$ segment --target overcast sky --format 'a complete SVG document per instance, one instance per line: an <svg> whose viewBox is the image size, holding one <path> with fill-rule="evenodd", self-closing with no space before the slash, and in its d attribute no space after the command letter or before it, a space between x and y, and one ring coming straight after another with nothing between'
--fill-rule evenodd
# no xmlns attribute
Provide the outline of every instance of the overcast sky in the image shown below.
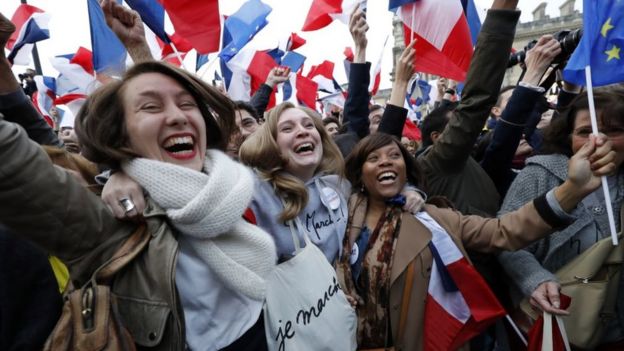
<svg viewBox="0 0 624 351"><path fill-rule="evenodd" d="M326 59L332 61L336 64L334 75L340 83L345 83L346 79L343 67L343 51L346 46L352 46L352 41L346 25L336 21L320 31L299 33L312 0L287 1L283 0L262 0L273 8L267 27L250 43L257 49L268 49L276 47L280 37L288 36L292 32L297 32L307 40L307 44L296 50L307 57L305 69ZM31 0L27 2L51 14L50 30L52 38L38 44L44 74L56 76L55 72L48 62L48 57L75 52L79 46L90 48L90 42L86 0ZM375 64L381 54L384 40L391 32L392 15L387 9L388 0L368 0L368 17L370 26L367 59ZM382 88L390 88L389 76L392 66L391 49L395 41L390 36L382 61ZM519 6L523 13L520 21L525 22L532 20L531 12L542 0L520 0ZM236 11L245 0L220 0L221 13L228 15ZM11 17L20 0L0 0L0 10L6 17ZM559 6L566 0L549 0L546 11L552 17L557 17L559 13ZM475 0L476 6L482 10L490 7L492 0ZM189 69L194 67L193 61L194 55L189 55L187 62ZM21 73L26 67L15 66L15 71ZM583 6L580 0L575 3L578 10ZM206 77L212 77L212 72L207 72Z"/></svg>

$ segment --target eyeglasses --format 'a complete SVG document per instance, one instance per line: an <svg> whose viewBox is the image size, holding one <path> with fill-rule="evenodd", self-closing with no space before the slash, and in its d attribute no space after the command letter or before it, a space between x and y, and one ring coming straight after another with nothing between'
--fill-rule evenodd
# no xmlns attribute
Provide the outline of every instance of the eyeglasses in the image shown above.
<svg viewBox="0 0 624 351"><path fill-rule="evenodd" d="M600 134L601 133L605 134L608 138L619 138L623 136L624 136L624 128L614 127L607 130L600 130ZM575 136L582 138L588 138L591 133L592 135L592 129L588 127L584 127L576 129L571 133Z"/></svg>

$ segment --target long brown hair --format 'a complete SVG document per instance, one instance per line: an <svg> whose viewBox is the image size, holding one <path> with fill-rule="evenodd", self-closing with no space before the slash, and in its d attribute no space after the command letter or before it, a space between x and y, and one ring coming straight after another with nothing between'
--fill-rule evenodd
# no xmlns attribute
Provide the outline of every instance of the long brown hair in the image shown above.
<svg viewBox="0 0 624 351"><path fill-rule="evenodd" d="M178 68L162 62L149 61L137 64L128 70L121 80L108 83L91 94L77 115L75 130L82 148L82 154L89 160L114 168L118 168L121 161L138 156L129 149L129 140L125 120L123 97L127 83L132 79L147 73L160 73L175 80L195 98L206 124L207 147L225 150L231 130L235 125L233 103L216 89L208 85L192 74Z"/></svg>
<svg viewBox="0 0 624 351"><path fill-rule="evenodd" d="M342 177L344 173L344 162L339 149L325 130L321 120L321 116L315 111L304 107L298 107L289 102L285 102L270 110L266 122L242 144L239 153L240 161L245 164L256 169L262 177L273 185L277 195L284 201L284 210L280 215L280 221L293 219L304 209L308 201L308 194L303 181L285 170L288 159L281 151L277 143L278 124L280 116L288 109L296 108L305 112L313 121L315 127L320 134L323 151L321 161L315 173L337 174Z"/></svg>

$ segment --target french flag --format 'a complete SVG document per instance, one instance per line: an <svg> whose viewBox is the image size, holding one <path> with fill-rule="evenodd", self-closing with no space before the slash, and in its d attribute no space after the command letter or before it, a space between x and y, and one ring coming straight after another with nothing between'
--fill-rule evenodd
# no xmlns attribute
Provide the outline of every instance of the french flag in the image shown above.
<svg viewBox="0 0 624 351"><path fill-rule="evenodd" d="M53 128L55 123L49 114L50 109L54 106L54 101L56 97L56 80L52 77L38 75L33 78L37 87L37 92L32 96L33 104L35 107L43 117L46 122Z"/></svg>
<svg viewBox="0 0 624 351"><path fill-rule="evenodd" d="M320 90L330 93L334 93L342 90L338 83L333 79L334 64L333 62L326 60L317 66L312 66L309 73L308 72L307 78L311 79L317 83Z"/></svg>
<svg viewBox="0 0 624 351"><path fill-rule="evenodd" d="M425 212L421 212L415 217L432 231L432 239L429 245L433 258L433 264L428 289L428 296L425 303L424 334L424 350L455 350L477 335L497 319L505 315L505 311L487 285L483 278L462 254L449 235L438 223Z"/></svg>
<svg viewBox="0 0 624 351"><path fill-rule="evenodd" d="M337 19L346 24L348 21L350 15L361 0L313 0L303 26L302 31L313 31L321 29L327 26Z"/></svg>
<svg viewBox="0 0 624 351"><path fill-rule="evenodd" d="M228 94L232 100L238 100L249 101L253 94L267 78L270 70L278 65L274 58L265 51L259 51L248 49L244 49L228 62L228 66L231 70L231 77L229 85L227 88ZM272 93L268 107L269 108L275 105L275 97Z"/></svg>
<svg viewBox="0 0 624 351"><path fill-rule="evenodd" d="M463 10L461 2L457 0L419 0L415 2L406 4L400 7L397 13L404 25L404 34L406 45L412 41L412 36L417 41L415 48L417 53L415 61L415 71L429 73L464 82L469 67L473 52L473 48L470 29Z"/></svg>
<svg viewBox="0 0 624 351"><path fill-rule="evenodd" d="M50 38L49 27L50 15L38 8L27 4L21 4L17 9L13 16L11 21L16 25L16 31L12 34L7 43L7 48L11 50L7 58L12 64L22 65L26 65L30 64L30 55L32 51L33 43Z"/></svg>
<svg viewBox="0 0 624 351"><path fill-rule="evenodd" d="M389 36L387 36L384 42L384 44L380 53L379 59L374 67L372 67L371 76L370 74L371 79L369 83L369 93L374 96L377 92L380 85L381 75L381 68L383 56L388 40Z"/></svg>
<svg viewBox="0 0 624 351"><path fill-rule="evenodd" d="M93 64L92 53L87 48L80 47L75 54L57 56L50 59L50 63L60 74L56 81L56 91L58 95L75 94L87 94L93 91L99 86L99 82L95 79L95 72Z"/></svg>
<svg viewBox="0 0 624 351"><path fill-rule="evenodd" d="M170 41L169 37L164 28L165 24L165 11L162 5L158 2L154 0L125 0L129 7L138 12L143 22L160 40L168 44Z"/></svg>
<svg viewBox="0 0 624 351"><path fill-rule="evenodd" d="M107 25L104 14L97 0L87 0L88 13L89 19L91 39L91 45L93 52L93 66L96 72L110 74L119 74L125 71L126 53L126 49L114 33Z"/></svg>

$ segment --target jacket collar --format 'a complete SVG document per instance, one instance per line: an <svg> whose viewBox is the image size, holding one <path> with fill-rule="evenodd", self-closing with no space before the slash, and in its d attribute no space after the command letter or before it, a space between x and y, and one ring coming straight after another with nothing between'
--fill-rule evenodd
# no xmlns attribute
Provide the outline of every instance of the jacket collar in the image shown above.
<svg viewBox="0 0 624 351"><path fill-rule="evenodd" d="M432 236L431 231L409 213L404 213L402 217L393 260L390 278L390 285L394 284L395 280L403 273L409 264L420 255L422 251L426 248L431 240Z"/></svg>

